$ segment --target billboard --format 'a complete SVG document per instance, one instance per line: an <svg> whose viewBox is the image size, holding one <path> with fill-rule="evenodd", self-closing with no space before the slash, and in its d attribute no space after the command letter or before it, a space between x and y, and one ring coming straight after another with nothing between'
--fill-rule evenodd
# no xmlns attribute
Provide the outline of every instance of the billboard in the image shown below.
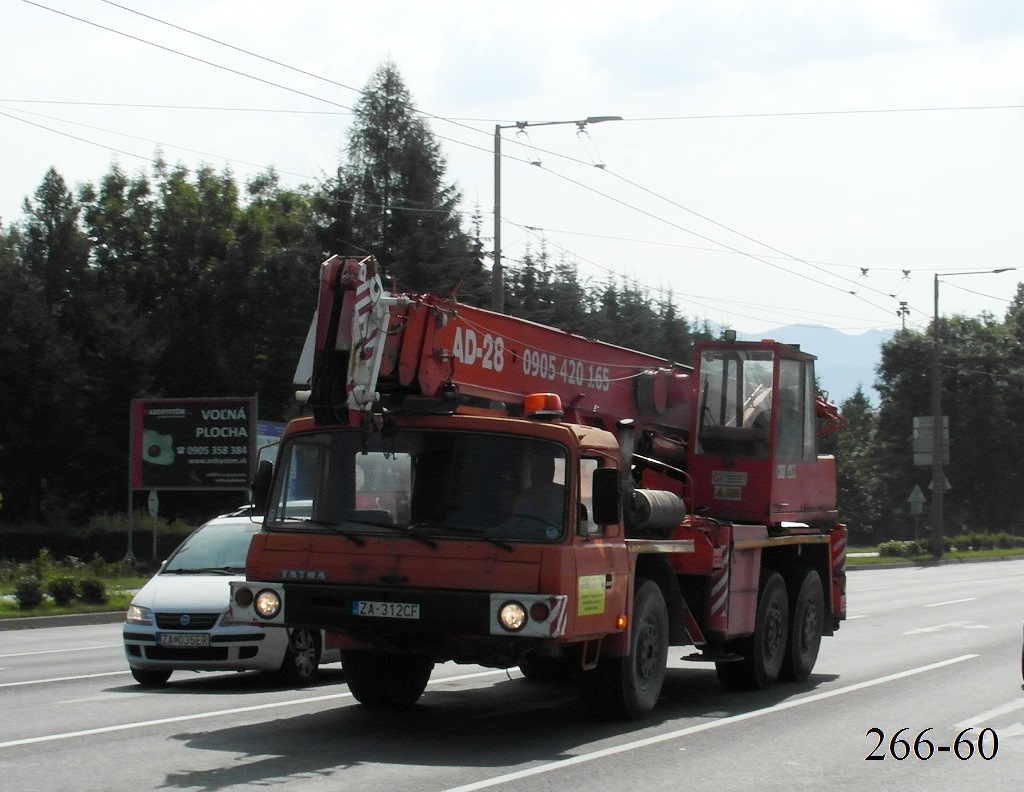
<svg viewBox="0 0 1024 792"><path fill-rule="evenodd" d="M166 490L248 490L256 451L256 398L234 398L136 399L131 404L130 456L131 484L132 489Z"/></svg>

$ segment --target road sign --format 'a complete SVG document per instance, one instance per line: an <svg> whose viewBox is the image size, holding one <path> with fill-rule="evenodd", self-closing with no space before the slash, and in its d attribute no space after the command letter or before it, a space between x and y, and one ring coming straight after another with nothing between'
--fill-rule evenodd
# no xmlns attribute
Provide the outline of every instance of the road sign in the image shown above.
<svg viewBox="0 0 1024 792"><path fill-rule="evenodd" d="M913 421L913 431L912 440L913 444L914 464L922 466L931 466L934 447L933 422L932 416L914 416ZM948 464L950 447L949 442L949 427L948 416L942 416L942 426L943 464Z"/></svg>
<svg viewBox="0 0 1024 792"><path fill-rule="evenodd" d="M918 515L923 513L923 506L926 501L926 497L921 489L918 485L915 485L908 498L910 505L910 513L913 515Z"/></svg>

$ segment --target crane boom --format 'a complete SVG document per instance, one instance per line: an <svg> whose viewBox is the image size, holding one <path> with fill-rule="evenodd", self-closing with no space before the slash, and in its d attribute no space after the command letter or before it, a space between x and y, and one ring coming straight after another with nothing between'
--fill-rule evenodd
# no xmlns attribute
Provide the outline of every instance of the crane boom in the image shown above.
<svg viewBox="0 0 1024 792"><path fill-rule="evenodd" d="M458 303L455 298L430 294L390 295L382 287L373 259L333 258L323 264L316 326L313 368L297 374L297 384L312 383L311 406L325 421L334 422L341 418L339 395L346 394L344 407L358 413L372 409L379 402L396 409L408 399L494 407L516 410L530 393L549 392L560 396L568 420L611 429L621 419L631 419L646 427L683 433L689 424L690 367L663 358L613 345L522 319Z"/></svg>

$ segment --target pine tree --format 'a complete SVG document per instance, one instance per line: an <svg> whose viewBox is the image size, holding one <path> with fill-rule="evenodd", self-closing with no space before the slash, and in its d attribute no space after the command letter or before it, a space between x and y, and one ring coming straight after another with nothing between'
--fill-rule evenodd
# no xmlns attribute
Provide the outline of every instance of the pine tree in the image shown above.
<svg viewBox="0 0 1024 792"><path fill-rule="evenodd" d="M397 280L398 290L446 292L465 280L470 292L480 288L484 279L478 256L474 256L470 239L461 226L457 206L461 196L455 185L445 183L446 164L437 140L417 112L394 63L387 61L375 70L355 108L355 120L350 134L347 165L335 186L335 194L352 200L351 229L353 246L375 254L385 278Z"/></svg>
<svg viewBox="0 0 1024 792"><path fill-rule="evenodd" d="M878 415L859 386L855 393L841 404L841 413L847 423L843 430L835 434L837 502L840 519L849 526L851 542L861 544L878 542L880 538L879 483L875 437L878 424Z"/></svg>
<svg viewBox="0 0 1024 792"><path fill-rule="evenodd" d="M58 172L50 168L32 198L25 201L25 218L18 234L19 249L16 263L6 268L0 315L5 317L0 333L1 364L8 389L0 406L6 426L1 443L5 448L5 471L0 477L18 482L11 488L16 500L15 509L32 519L58 517L57 511L77 511L85 506L76 495L87 492L80 488L80 475L92 462L84 455L83 444L71 440L89 434L93 425L89 409L95 382L89 374L88 361L98 341L91 309L96 305L95 278L88 259L89 243L79 225L80 208Z"/></svg>

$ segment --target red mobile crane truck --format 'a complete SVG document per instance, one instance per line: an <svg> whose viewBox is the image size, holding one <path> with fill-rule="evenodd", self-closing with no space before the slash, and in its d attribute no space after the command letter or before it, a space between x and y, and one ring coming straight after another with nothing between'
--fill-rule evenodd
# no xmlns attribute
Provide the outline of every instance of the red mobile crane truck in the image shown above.
<svg viewBox="0 0 1024 792"><path fill-rule="evenodd" d="M694 646L687 659L713 661L720 681L730 688L758 688L811 674L822 636L833 634L845 616L846 527L836 521L834 458L817 454L817 437L842 425L842 418L815 388L812 356L777 342L699 342L692 367L431 295L385 293L372 258L331 258L322 265L318 306L306 348L312 347L311 414L290 422L274 466L264 461L253 483L254 501L266 514L248 552L246 581L232 583L232 618L271 627L323 629L339 637L347 682L355 698L366 705L410 705L420 698L436 662L451 661L503 668L519 665L526 676L573 680L589 711L613 717L639 718L654 708L662 688L670 646Z"/></svg>

